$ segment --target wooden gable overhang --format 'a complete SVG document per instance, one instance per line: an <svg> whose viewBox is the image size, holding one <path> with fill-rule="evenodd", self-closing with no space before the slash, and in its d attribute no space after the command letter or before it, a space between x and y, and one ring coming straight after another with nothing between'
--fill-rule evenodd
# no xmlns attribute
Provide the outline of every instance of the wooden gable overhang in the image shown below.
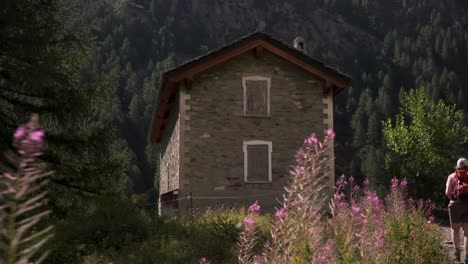
<svg viewBox="0 0 468 264"><path fill-rule="evenodd" d="M184 81L187 88L191 88L193 77L220 64L228 61L242 54L249 52L253 52L256 57L261 57L264 49L284 59L315 76L325 81L324 94L332 92L334 96L344 89L350 83L351 78L334 68L327 66L320 62L313 59L304 53L276 39L265 33L259 32L255 32L219 49L210 52L167 71L163 74L149 133L151 143L160 143L171 109L175 102L178 84Z"/></svg>

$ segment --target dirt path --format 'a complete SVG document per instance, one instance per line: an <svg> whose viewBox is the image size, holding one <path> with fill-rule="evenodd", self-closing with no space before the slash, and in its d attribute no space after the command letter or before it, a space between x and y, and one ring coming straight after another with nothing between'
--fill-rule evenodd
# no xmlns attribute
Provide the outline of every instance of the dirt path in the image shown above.
<svg viewBox="0 0 468 264"><path fill-rule="evenodd" d="M453 254L452 255L453 247L453 246L451 238L450 227L441 225L439 225L440 231L442 235L442 239L443 245L446 250L447 254L446 259L446 263L465 263L463 262L457 262ZM462 259L462 261L464 257L464 253L463 251L461 252Z"/></svg>

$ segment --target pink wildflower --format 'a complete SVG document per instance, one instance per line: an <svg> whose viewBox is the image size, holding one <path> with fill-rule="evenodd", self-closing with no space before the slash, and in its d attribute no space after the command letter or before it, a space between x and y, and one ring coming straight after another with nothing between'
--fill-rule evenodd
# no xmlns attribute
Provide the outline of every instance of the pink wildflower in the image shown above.
<svg viewBox="0 0 468 264"><path fill-rule="evenodd" d="M26 132L27 131L27 127L24 125L20 125L22 126L18 127L14 134L14 139L17 140L21 138Z"/></svg>
<svg viewBox="0 0 468 264"><path fill-rule="evenodd" d="M353 188L354 191L359 191L360 189L361 188L357 185L356 184Z"/></svg>
<svg viewBox="0 0 468 264"><path fill-rule="evenodd" d="M348 181L352 184L353 184L355 180L353 176L350 176L348 179Z"/></svg>
<svg viewBox="0 0 468 264"><path fill-rule="evenodd" d="M340 201L344 200L346 196L342 193L335 193L334 195L334 199L338 201Z"/></svg>
<svg viewBox="0 0 468 264"><path fill-rule="evenodd" d="M331 261L331 248L329 245L325 245L321 247L320 252L316 258L315 256L315 261L312 262L317 263L330 263Z"/></svg>
<svg viewBox="0 0 468 264"><path fill-rule="evenodd" d="M199 264L209 264L209 263L206 257L202 257L201 259L200 257Z"/></svg>
<svg viewBox="0 0 468 264"><path fill-rule="evenodd" d="M42 142L44 135L44 130L35 130L30 133L30 139L35 142L39 143L43 143Z"/></svg>
<svg viewBox="0 0 468 264"><path fill-rule="evenodd" d="M304 168L303 166L299 166L295 168L293 169L295 170L290 171L291 175L295 176L304 172Z"/></svg>
<svg viewBox="0 0 468 264"><path fill-rule="evenodd" d="M261 261L261 256L257 254L255 255L254 255L253 259L251 260L253 260L252 264L259 264L263 263Z"/></svg>
<svg viewBox="0 0 468 264"><path fill-rule="evenodd" d="M261 208L259 204L258 205L258 201L257 200L254 204L250 205L249 209L248 210L249 213L257 213L259 212Z"/></svg>
<svg viewBox="0 0 468 264"><path fill-rule="evenodd" d="M336 183L336 186L339 187L343 187L347 185L349 183L346 180L344 175L340 176Z"/></svg>
<svg viewBox="0 0 468 264"><path fill-rule="evenodd" d="M399 183L399 180L398 179L394 177L391 181L392 185L392 188L397 188Z"/></svg>
<svg viewBox="0 0 468 264"><path fill-rule="evenodd" d="M250 217L246 217L244 220L244 223L249 224L255 224L255 220L252 216L248 216Z"/></svg>
<svg viewBox="0 0 468 264"><path fill-rule="evenodd" d="M367 186L369 185L369 180L367 179L365 179L363 183L366 187Z"/></svg>
<svg viewBox="0 0 468 264"><path fill-rule="evenodd" d="M434 202L430 200L426 200L425 202L427 207L429 210L430 211L431 211L435 210L436 206Z"/></svg>
<svg viewBox="0 0 468 264"><path fill-rule="evenodd" d="M335 139L335 132L333 130L329 129L327 131L327 135L328 137L333 139L334 137Z"/></svg>
<svg viewBox="0 0 468 264"><path fill-rule="evenodd" d="M359 213L361 210L361 208L356 206L353 206L352 209L355 213Z"/></svg>
<svg viewBox="0 0 468 264"><path fill-rule="evenodd" d="M405 177L400 183L400 186L403 187L407 187L407 181Z"/></svg>
<svg viewBox="0 0 468 264"><path fill-rule="evenodd" d="M429 220L428 218L429 221L427 222L431 223L435 222L435 217L433 215L429 216Z"/></svg>
<svg viewBox="0 0 468 264"><path fill-rule="evenodd" d="M379 201L380 201L378 197L376 196L375 195L372 199L372 204L376 206L379 205Z"/></svg>
<svg viewBox="0 0 468 264"><path fill-rule="evenodd" d="M285 208L280 208L282 209L277 210L275 214L276 217L281 218L287 216L287 212L286 212Z"/></svg>
<svg viewBox="0 0 468 264"><path fill-rule="evenodd" d="M34 142L34 143L38 148L42 148L43 144L44 130L34 130L36 131L32 131L29 135L29 139Z"/></svg>
<svg viewBox="0 0 468 264"><path fill-rule="evenodd" d="M374 231L374 235L376 239L376 241L375 242L377 247L383 247L385 243L384 239L385 235L386 237L387 231L386 229L377 229Z"/></svg>
<svg viewBox="0 0 468 264"><path fill-rule="evenodd" d="M311 216L315 217L316 218L320 218L321 215L319 211L317 210L315 210L311 212Z"/></svg>
<svg viewBox="0 0 468 264"><path fill-rule="evenodd" d="M312 145L313 143L314 145L318 144L319 140L318 142L318 139L313 135L309 137L304 140L304 144Z"/></svg>

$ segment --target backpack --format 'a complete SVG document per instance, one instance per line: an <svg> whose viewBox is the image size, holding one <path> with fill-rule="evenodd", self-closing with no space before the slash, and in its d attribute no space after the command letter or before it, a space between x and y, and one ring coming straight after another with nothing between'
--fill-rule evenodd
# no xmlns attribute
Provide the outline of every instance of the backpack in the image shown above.
<svg viewBox="0 0 468 264"><path fill-rule="evenodd" d="M455 186L453 196L455 199L464 200L468 200L468 170L458 170L458 168L455 172L455 178L454 176Z"/></svg>

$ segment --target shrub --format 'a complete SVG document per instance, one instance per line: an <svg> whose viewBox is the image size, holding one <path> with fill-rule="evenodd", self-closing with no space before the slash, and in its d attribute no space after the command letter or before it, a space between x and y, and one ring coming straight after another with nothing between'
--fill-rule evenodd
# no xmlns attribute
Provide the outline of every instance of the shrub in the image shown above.
<svg viewBox="0 0 468 264"><path fill-rule="evenodd" d="M93 210L85 214L79 214L71 215L67 220L57 224L57 239L52 241L51 247L54 251L50 258L57 263L67 260L67 263L77 263L84 256L90 256L98 254L111 255L133 245L140 244L147 240L150 235L149 226L151 221L128 201L121 200L120 198L104 197L100 197ZM69 243L60 243L60 241L66 241Z"/></svg>
<svg viewBox="0 0 468 264"><path fill-rule="evenodd" d="M106 228L101 231L99 236L95 234L89 234L80 235L80 231L90 230L95 233L102 228L97 223L95 228L90 228L92 217L87 220L78 218L72 223L57 227L60 229L65 228L64 232L69 234L66 239L70 241L69 245L63 245L55 250L63 253L54 256L57 263L67 258L69 264L73 262L93 264L106 264L111 261L115 263L179 263L183 264L192 263L236 263L236 244L240 229L240 223L246 217L246 213L241 213L234 210L218 209L195 215L191 218L182 219L171 217L160 217L156 216L146 217L144 222L134 222L132 230L143 229L146 233L138 235L142 238L128 240L124 239L126 233L135 231L122 232L121 237L115 237L115 242L120 247L95 247L102 244ZM267 240L268 232L272 219L266 215L259 215L255 217L258 224L258 239L262 242ZM123 210L122 214L133 215L132 218L140 218L141 211L133 210ZM122 222L124 219L115 219L116 222ZM134 238L137 238L138 232L136 230ZM77 240L77 238L88 238L85 240ZM119 233L118 228L114 233ZM260 247L254 250L260 251Z"/></svg>
<svg viewBox="0 0 468 264"><path fill-rule="evenodd" d="M291 172L291 183L286 189L287 194L283 202L283 207L277 211L271 229L271 238L264 246L263 250L258 254L253 250L258 242L256 234L257 230L255 221L252 217L257 214L257 210L249 210L250 214L244 220L244 226L238 241L238 263L364 263L441 263L445 257L437 225L427 221L430 213L434 208L434 204L429 201L415 203L412 199L407 199L407 181L393 179L391 193L383 200L366 187L370 183L366 180L363 188L355 184L353 176L346 179L342 176L337 182L335 194L329 200L327 185L329 142L335 135L330 130L322 143L313 135L305 140L304 145L296 155L296 165ZM329 203L330 211L326 211L321 205ZM259 205L254 203L251 208L255 208Z"/></svg>

